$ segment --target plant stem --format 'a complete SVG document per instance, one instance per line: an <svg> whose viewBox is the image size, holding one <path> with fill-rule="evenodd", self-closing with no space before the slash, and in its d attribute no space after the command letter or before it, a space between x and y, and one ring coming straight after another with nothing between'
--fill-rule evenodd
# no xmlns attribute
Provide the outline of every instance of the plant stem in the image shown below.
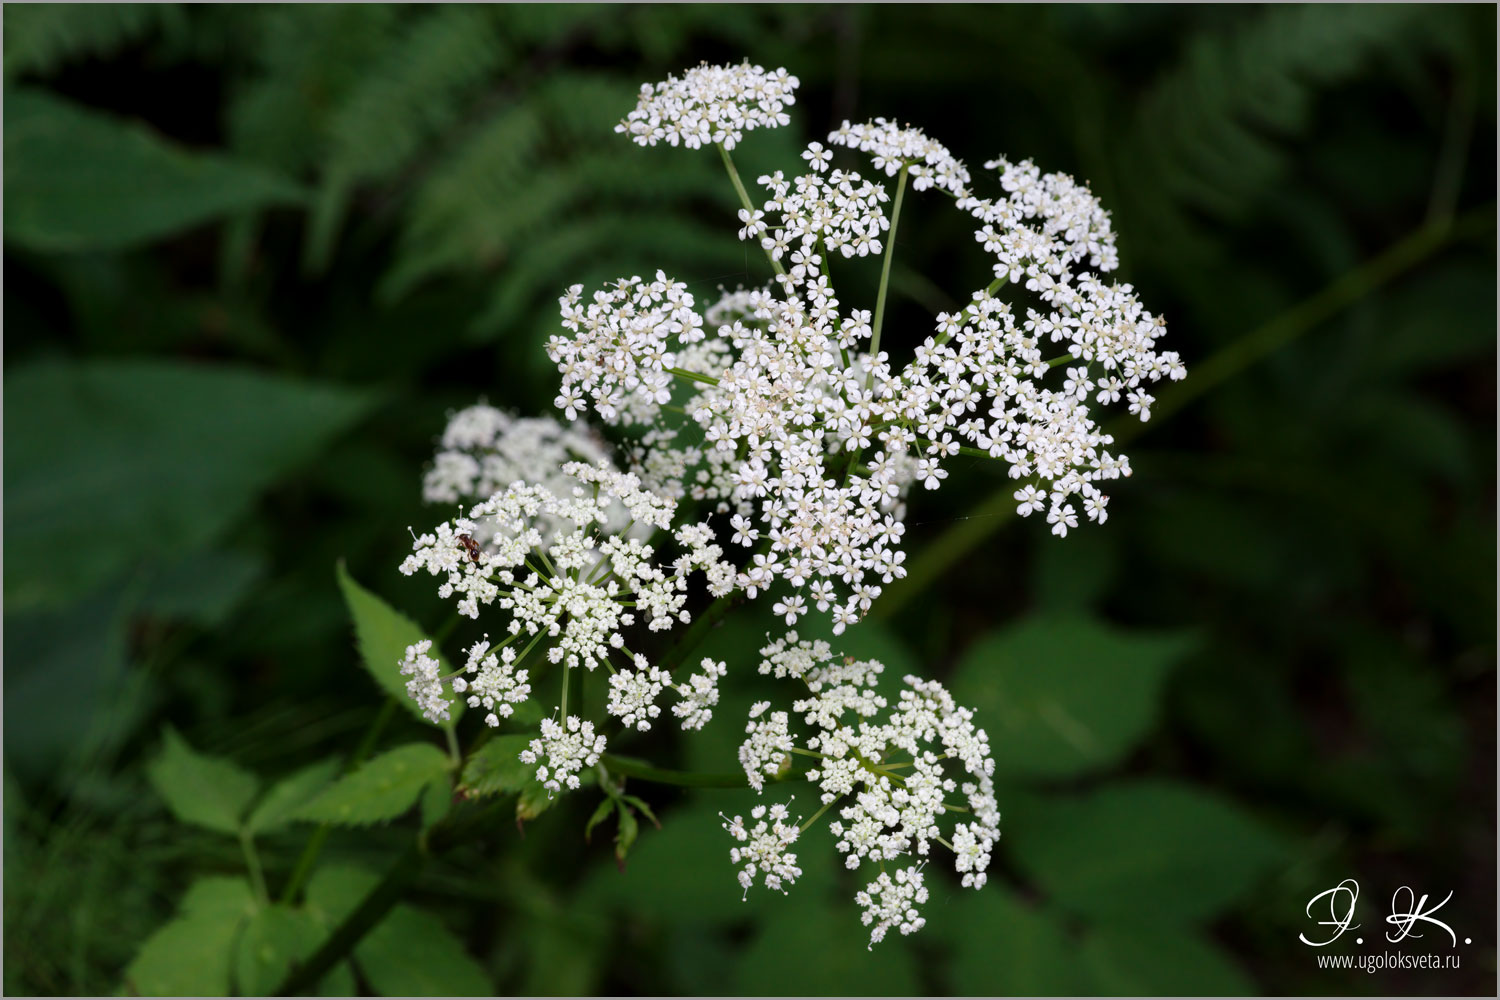
<svg viewBox="0 0 1500 1000"><path fill-rule="evenodd" d="M757 210L751 201L728 151L722 143L715 143L743 208L752 215ZM779 261L773 257L769 250L765 250L766 256L774 271L779 276L785 276L785 271Z"/></svg>
<svg viewBox="0 0 1500 1000"><path fill-rule="evenodd" d="M735 595L730 594L719 598L697 617L679 641L662 658L658 666L669 672L677 667L695 649L700 645L707 632L732 608L736 601Z"/></svg>
<svg viewBox="0 0 1500 1000"><path fill-rule="evenodd" d="M805 832L813 826L838 800L834 799L826 803L819 809L806 821L799 827L799 833Z"/></svg>
<svg viewBox="0 0 1500 1000"><path fill-rule="evenodd" d="M239 838L242 851L255 893L256 897L263 906L269 905L269 896L262 866L251 836L248 830L240 829Z"/></svg>
<svg viewBox="0 0 1500 1000"><path fill-rule="evenodd" d="M897 189L894 201L890 226L873 320L869 353L872 359L878 357L892 262L908 169L905 165L900 170ZM873 387L874 372L873 367L867 378L867 389Z"/></svg>
<svg viewBox="0 0 1500 1000"><path fill-rule="evenodd" d="M322 822L312 833L281 894L281 902L291 904L305 883L330 833L330 825ZM381 733L398 707L395 697L388 697L374 719L346 764L343 773L348 774L357 768L371 753Z"/></svg>
<svg viewBox="0 0 1500 1000"><path fill-rule="evenodd" d="M1339 277L1322 290L1235 341L1194 367L1188 379L1163 394L1153 408L1153 419L1148 426L1134 420L1110 429L1118 446L1129 442L1150 426L1158 426L1194 400L1312 330L1417 265L1454 240L1475 236L1494 226L1494 206L1487 206L1450 223L1445 220L1425 225L1360 266ZM1008 484L985 499L908 563L907 577L889 586L872 608L869 617L876 619L890 618L929 587L948 568L972 552L1014 515L1013 484Z"/></svg>
<svg viewBox="0 0 1500 1000"><path fill-rule="evenodd" d="M290 996L309 995L330 969L351 952L369 931L375 927L401 899L410 883L420 874L429 857L441 854L494 828L494 820L501 809L511 804L507 801L494 804L463 816L451 815L416 840L398 859L384 877L307 960L294 966L277 989L275 995Z"/></svg>

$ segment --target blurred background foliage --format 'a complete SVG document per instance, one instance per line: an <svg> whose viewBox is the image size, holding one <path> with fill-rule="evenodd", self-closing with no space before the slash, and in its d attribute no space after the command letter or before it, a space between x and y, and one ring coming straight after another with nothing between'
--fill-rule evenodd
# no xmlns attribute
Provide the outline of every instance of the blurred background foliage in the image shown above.
<svg viewBox="0 0 1500 1000"><path fill-rule="evenodd" d="M611 132L641 83L703 60L785 65L804 81L790 128L755 134L735 152L749 176L783 165L840 119L883 115L919 124L975 167L999 153L1088 178L1116 219L1124 276L1162 314L1199 390L1162 409L1132 448L1137 474L1118 490L1108 524L1059 539L1009 518L994 467L963 462L942 491L915 496L908 536L916 580L846 638L848 651L940 677L980 710L995 745L1005 822L996 879L978 895L936 878L927 931L866 952L849 881L822 830L807 836L805 885L741 902L716 822L747 796L633 784L665 824L643 829L622 873L606 836L583 839L592 792L445 855L325 988L393 993L1492 993L1495 985L1495 12L1493 7L145 6L7 6L3 12L5 308L5 991L44 994L271 989L264 957L320 930L412 840L411 821L332 833L302 910L257 913L233 832L252 826L271 888L285 885L311 828L243 809L257 786L345 760L381 709L381 693L360 669L334 563L429 629L444 615L430 588L394 572L412 526L439 518L419 503L419 474L449 411L480 398L529 414L548 410L555 383L542 351L562 288L661 268L703 290L765 281L764 260L734 238L734 200L713 153L638 149ZM1459 971L1325 973L1297 940L1309 896L1355 876L1370 924L1398 885L1455 897L1443 913L1470 945ZM963 222L938 199L917 198L902 225L888 341L908 351L987 271ZM733 769L734 718L759 690L745 654L771 624L759 613L731 618L710 640L733 666L720 724L686 738L659 731L626 751L699 771ZM180 824L149 778L194 773L189 746L220 760L198 776L227 800ZM432 737L400 712L374 750ZM166 981L141 947L200 957ZM846 300L873 290L875 269L838 269Z"/></svg>

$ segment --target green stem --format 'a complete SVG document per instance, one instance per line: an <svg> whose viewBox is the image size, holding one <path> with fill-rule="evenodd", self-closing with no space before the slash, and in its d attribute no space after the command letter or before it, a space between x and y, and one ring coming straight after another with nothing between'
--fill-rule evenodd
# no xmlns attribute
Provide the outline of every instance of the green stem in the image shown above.
<svg viewBox="0 0 1500 1000"><path fill-rule="evenodd" d="M312 833L281 894L281 903L292 904L304 885L331 831L329 824L323 822ZM356 769L371 753L381 733L396 711L398 704L394 697L388 697L385 701L345 766L344 773L348 774Z"/></svg>
<svg viewBox="0 0 1500 1000"><path fill-rule="evenodd" d="M814 825L838 800L834 799L826 803L819 809L806 821L799 827L799 833L804 833Z"/></svg>
<svg viewBox="0 0 1500 1000"><path fill-rule="evenodd" d="M262 906L269 905L269 896L262 866L251 835L248 830L240 829L239 838L242 851L255 893Z"/></svg>
<svg viewBox="0 0 1500 1000"><path fill-rule="evenodd" d="M461 763L462 757L456 735L455 726L451 722L443 726L443 730L445 734L448 751L450 759L456 768Z"/></svg>
<svg viewBox="0 0 1500 1000"><path fill-rule="evenodd" d="M729 153L722 143L715 143L723 162L742 205L747 212L753 215L756 209L752 203ZM784 276L786 272L778 260L774 258L769 250L765 250L766 256L774 271L779 276Z"/></svg>
<svg viewBox="0 0 1500 1000"><path fill-rule="evenodd" d="M1425 225L1360 266L1344 274L1316 294L1285 311L1195 366L1187 379L1166 391L1153 407L1153 418L1149 425L1133 420L1118 428L1111 427L1117 447L1131 441L1148 427L1159 426L1194 400L1312 330L1422 262L1451 241L1478 236L1494 226L1494 206L1487 206L1451 223L1443 220ZM869 618L889 618L926 590L955 563L968 556L1015 514L1012 482L993 493L908 563L907 577L889 586L872 608Z"/></svg>
<svg viewBox="0 0 1500 1000"><path fill-rule="evenodd" d="M726 615L736 602L736 595L730 594L719 598L695 619L691 625L683 634L681 640L664 655L658 664L661 669L671 672L694 650L701 644L707 632L721 619Z"/></svg>
<svg viewBox="0 0 1500 1000"><path fill-rule="evenodd" d="M511 805L508 800L463 815L454 814L440 822L407 849L382 879L307 960L294 966L274 995L287 996L308 995L331 969L351 952L371 929L375 927L404 896L409 886L423 870L427 860L493 830L498 814Z"/></svg>
<svg viewBox="0 0 1500 1000"><path fill-rule="evenodd" d="M900 170L897 189L893 205L890 229L887 235L887 241L872 327L872 335L869 352L872 359L878 356L881 341L883 322L889 284L891 267L908 170L904 165ZM867 389L873 387L874 372L873 366L867 378Z"/></svg>
<svg viewBox="0 0 1500 1000"><path fill-rule="evenodd" d="M679 378L690 381L715 386L719 384L719 379L675 367L668 367L661 369L665 372Z"/></svg>

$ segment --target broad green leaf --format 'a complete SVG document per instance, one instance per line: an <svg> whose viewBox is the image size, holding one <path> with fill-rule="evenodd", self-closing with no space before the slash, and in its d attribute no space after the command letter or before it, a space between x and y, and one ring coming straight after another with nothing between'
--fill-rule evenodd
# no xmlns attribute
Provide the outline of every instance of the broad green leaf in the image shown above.
<svg viewBox="0 0 1500 1000"><path fill-rule="evenodd" d="M84 594L141 562L174 559L210 543L251 509L262 491L309 459L369 408L369 394L225 366L135 361L68 362L47 361L7 371L4 389L5 422L28 432L8 438L4 456L7 611L58 603ZM88 525L87 538L80 539L79 525Z"/></svg>
<svg viewBox="0 0 1500 1000"><path fill-rule="evenodd" d="M483 797L502 793L519 792L529 784L535 783L536 765L521 762L518 755L529 746L532 737L522 734L505 734L492 737L476 750L464 764L460 790L470 797Z"/></svg>
<svg viewBox="0 0 1500 1000"><path fill-rule="evenodd" d="M197 753L170 726L164 730L163 747L147 768L150 782L179 821L226 833L238 833L245 810L257 791L258 779L252 774L230 761Z"/></svg>
<svg viewBox="0 0 1500 1000"><path fill-rule="evenodd" d="M452 783L448 775L445 773L431 780L421 794L420 803L421 828L427 831L447 816L452 807L454 796Z"/></svg>
<svg viewBox="0 0 1500 1000"><path fill-rule="evenodd" d="M324 926L331 930L346 918L379 881L377 875L365 869L347 865L330 864L317 868L308 880L305 892L308 910Z"/></svg>
<svg viewBox="0 0 1500 1000"><path fill-rule="evenodd" d="M7 91L4 102L4 232L6 241L40 251L119 250L162 238L241 210L300 202L306 195L298 185L263 168L220 155L190 152L152 133L143 125L90 110L42 91Z"/></svg>
<svg viewBox="0 0 1500 1000"><path fill-rule="evenodd" d="M379 994L389 996L493 996L495 990L484 970L465 950L461 942L434 916L405 905L399 905L355 948L355 958L361 972Z"/></svg>
<svg viewBox="0 0 1500 1000"><path fill-rule="evenodd" d="M293 963L310 955L318 944L322 936L316 920L306 912L276 904L258 910L241 932L235 953L235 980L238 994L249 996L261 996L271 994L285 977Z"/></svg>
<svg viewBox="0 0 1500 1000"><path fill-rule="evenodd" d="M1199 932L1185 927L1160 928L1139 921L1127 926L1115 925L1096 927L1087 933L1073 956L1083 980L1077 992L1084 995L1151 996L1250 996L1259 992L1230 955Z"/></svg>
<svg viewBox="0 0 1500 1000"><path fill-rule="evenodd" d="M126 992L144 996L229 996L232 950L242 924L254 914L255 906L249 886L241 879L209 876L192 884L179 907L179 915L147 939L124 973Z"/></svg>
<svg viewBox="0 0 1500 1000"><path fill-rule="evenodd" d="M763 922L759 935L744 948L732 974L733 993L752 996L823 996L844 995L867 996L907 996L922 993L915 960L898 931L891 929L881 943L869 947L869 931L860 922L857 909L842 901L836 906L800 892L797 885L776 914Z"/></svg>
<svg viewBox="0 0 1500 1000"><path fill-rule="evenodd" d="M407 647L428 638L420 627L354 580L340 560L336 571L339 585L355 625L356 638L364 667L379 686L416 717L431 725L407 691L407 679L401 675L400 669ZM463 713L464 701L454 696L449 710L451 727ZM453 671L435 644L428 654L439 660L444 675Z"/></svg>
<svg viewBox="0 0 1500 1000"><path fill-rule="evenodd" d="M377 756L294 811L290 818L346 825L366 825L399 817L413 806L429 781L444 774L448 766L447 757L437 747L424 743L411 743Z"/></svg>
<svg viewBox="0 0 1500 1000"><path fill-rule="evenodd" d="M253 834L267 833L283 826L292 818L294 812L326 788L339 770L339 762L332 757L305 767L283 779L271 787L256 805L246 823L247 830Z"/></svg>
<svg viewBox="0 0 1500 1000"><path fill-rule="evenodd" d="M1190 634L1126 632L1082 616L1068 614L1035 617L981 639L967 651L950 686L957 702L975 709L978 724L987 730L998 777L1068 777L1104 768L1121 760L1153 726L1158 715L1162 685L1169 671L1194 647Z"/></svg>
<svg viewBox="0 0 1500 1000"><path fill-rule="evenodd" d="M1190 786L1155 780L1118 783L1087 794L1037 798L1022 815L1011 814L1005 831L1010 855L1024 872L1060 906L1078 914L1105 920L1136 919L1147 905L1154 922L1177 923L1212 918L1242 897L1283 855L1281 840L1232 802Z"/></svg>
<svg viewBox="0 0 1500 1000"><path fill-rule="evenodd" d="M1045 910L1022 901L1003 884L992 881L984 889L954 892L951 903L929 909L927 933L950 942L954 950L948 985L959 995L1077 995L1082 990L1074 959L1075 950L1058 918Z"/></svg>

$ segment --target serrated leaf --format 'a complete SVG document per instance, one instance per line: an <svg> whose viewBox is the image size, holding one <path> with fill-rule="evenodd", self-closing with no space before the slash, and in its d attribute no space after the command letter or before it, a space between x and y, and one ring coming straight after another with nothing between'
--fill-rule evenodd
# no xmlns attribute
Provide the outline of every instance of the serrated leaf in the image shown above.
<svg viewBox="0 0 1500 1000"><path fill-rule="evenodd" d="M143 125L85 108L44 92L24 90L5 94L4 240L42 251L116 250L147 243L237 211L301 201L306 195L296 184L263 168L220 155L189 152L147 130Z"/></svg>
<svg viewBox="0 0 1500 1000"><path fill-rule="evenodd" d="M460 790L472 798L519 791L535 780L536 765L523 763L519 758L519 753L527 748L531 740L531 736L518 734L503 734L491 738L471 754L463 766Z"/></svg>
<svg viewBox="0 0 1500 1000"><path fill-rule="evenodd" d="M1158 715L1162 685L1169 671L1194 647L1194 637L1186 632L1158 633L1127 632L1076 614L1038 616L983 638L967 651L950 686L959 703L973 708L990 741L998 777L1067 777L1104 768L1120 760L1152 728Z"/></svg>
<svg viewBox="0 0 1500 1000"><path fill-rule="evenodd" d="M373 397L369 394L227 366L135 361L45 362L6 370L4 406L6 422L29 430L8 440L4 455L7 610L54 605L85 594L136 565L176 558L207 545L249 512L264 489L310 458L364 413ZM88 544L79 544L78 525L89 524Z"/></svg>
<svg viewBox="0 0 1500 1000"><path fill-rule="evenodd" d="M255 908L250 888L242 879L210 876L192 884L179 906L179 915L147 939L124 973L126 991L141 996L229 996L232 951L242 923L251 917Z"/></svg>
<svg viewBox="0 0 1500 1000"><path fill-rule="evenodd" d="M432 780L444 774L448 766L447 757L437 747L424 743L412 743L387 752L369 761L353 773L343 778L292 813L293 819L359 826L394 819L408 811L416 802L424 787Z"/></svg>
<svg viewBox="0 0 1500 1000"><path fill-rule="evenodd" d="M355 948L355 958L360 970L377 993L388 996L491 996L496 991L483 969L466 951L460 941L434 916L405 905L399 905Z"/></svg>
<svg viewBox="0 0 1500 1000"><path fill-rule="evenodd" d="M153 788L166 802L170 811L179 821L234 835L239 831L241 817L258 789L258 780L254 775L230 761L197 753L170 726L164 729L162 748L146 769Z"/></svg>
<svg viewBox="0 0 1500 1000"><path fill-rule="evenodd" d="M256 805L245 825L250 834L258 834L273 831L290 821L294 812L322 791L333 779L340 768L336 758L328 758L303 768L273 785Z"/></svg>
<svg viewBox="0 0 1500 1000"><path fill-rule="evenodd" d="M1013 860L1060 906L1078 914L1105 920L1131 920L1139 915L1142 900L1149 900L1153 921L1178 923L1212 918L1244 895L1283 856L1281 841L1233 802L1190 786L1157 780L1113 784L1088 794L1036 799L1007 825L1006 838Z"/></svg>
<svg viewBox="0 0 1500 1000"><path fill-rule="evenodd" d="M354 580L341 560L336 569L339 586L354 623L357 642L364 668L380 687L417 718L431 725L407 691L407 680L399 672L407 647L428 638L419 626ZM463 713L464 700L454 697L449 709L450 721L445 726L452 726ZM437 659L444 674L453 672L435 644L429 654Z"/></svg>

